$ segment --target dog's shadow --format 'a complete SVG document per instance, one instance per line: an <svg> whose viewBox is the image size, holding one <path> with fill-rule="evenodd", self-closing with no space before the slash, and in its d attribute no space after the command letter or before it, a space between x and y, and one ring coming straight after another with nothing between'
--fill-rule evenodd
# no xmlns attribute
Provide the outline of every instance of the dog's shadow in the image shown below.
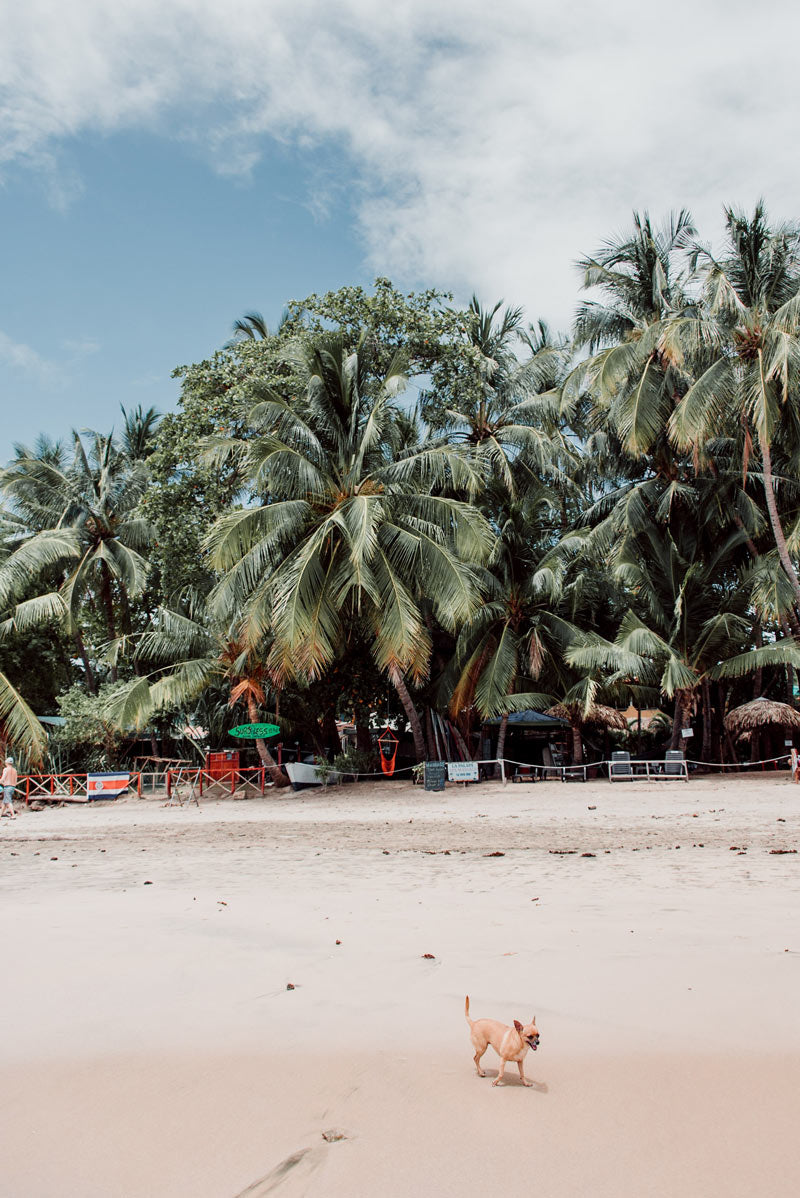
<svg viewBox="0 0 800 1198"><path fill-rule="evenodd" d="M527 1087L523 1087L523 1084L517 1075L513 1075L513 1077L507 1069L504 1080L498 1088L505 1088L515 1086L520 1088L532 1088L537 1092L543 1094L549 1093L549 1088L547 1082L540 1082L529 1078L531 1085ZM491 1078L493 1082L500 1072L496 1069L489 1068L485 1070L485 1079L477 1079L480 1080L487 1080Z"/></svg>

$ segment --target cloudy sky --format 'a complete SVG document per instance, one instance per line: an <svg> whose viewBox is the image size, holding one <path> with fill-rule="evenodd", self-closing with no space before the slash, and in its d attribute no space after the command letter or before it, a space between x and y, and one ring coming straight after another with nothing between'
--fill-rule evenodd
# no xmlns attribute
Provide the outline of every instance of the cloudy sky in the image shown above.
<svg viewBox="0 0 800 1198"><path fill-rule="evenodd" d="M800 15L787 3L720 0L591 3L533 0L247 0L0 0L0 405L0 461L8 457L12 441L118 423L118 405L174 405L173 366L201 359L227 339L233 318L256 307L274 322L287 299L386 273L402 286L439 285L466 299L474 289L487 302L503 297L566 329L577 298L574 259L627 225L633 207L658 215L687 205L707 238L718 238L722 203L750 205L762 194L775 218L800 217L797 50Z"/></svg>

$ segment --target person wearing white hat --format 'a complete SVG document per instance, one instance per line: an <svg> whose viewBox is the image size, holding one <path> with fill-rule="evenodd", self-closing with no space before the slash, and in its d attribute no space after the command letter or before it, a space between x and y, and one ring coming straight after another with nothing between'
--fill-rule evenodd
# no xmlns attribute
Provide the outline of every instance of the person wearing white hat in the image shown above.
<svg viewBox="0 0 800 1198"><path fill-rule="evenodd" d="M18 780L18 776L13 759L10 755L5 761L5 768L0 779L0 785L3 789L1 815L16 819L16 813L13 804L13 797Z"/></svg>

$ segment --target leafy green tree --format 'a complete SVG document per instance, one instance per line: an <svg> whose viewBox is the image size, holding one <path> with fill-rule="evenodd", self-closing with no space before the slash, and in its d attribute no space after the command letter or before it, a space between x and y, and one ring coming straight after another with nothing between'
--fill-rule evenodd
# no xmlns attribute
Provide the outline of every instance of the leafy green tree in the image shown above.
<svg viewBox="0 0 800 1198"><path fill-rule="evenodd" d="M405 678L422 679L427 673L432 642L417 601L424 593L441 625L453 629L474 610L479 598L473 566L485 558L492 542L488 526L474 507L436 492L444 484L472 486L474 475L464 459L445 446L399 452L395 399L404 384L403 361L396 357L379 381L368 337L350 354L340 334L320 336L305 354L307 385L302 405L271 389L251 411L252 440L216 445L217 459L235 454L255 490L270 497L268 502L222 515L207 537L212 562L224 575L214 591L214 602L224 610L241 609L246 643L255 646L271 635L270 664L278 684L291 677L318 678L334 660L354 627L364 629L376 661L395 687L411 724L418 755L424 756L423 732Z"/></svg>

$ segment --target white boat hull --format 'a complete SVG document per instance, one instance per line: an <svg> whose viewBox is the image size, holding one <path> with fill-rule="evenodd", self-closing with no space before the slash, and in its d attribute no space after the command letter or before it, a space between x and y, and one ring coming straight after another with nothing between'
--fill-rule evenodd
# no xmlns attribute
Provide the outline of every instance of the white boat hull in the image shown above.
<svg viewBox="0 0 800 1198"><path fill-rule="evenodd" d="M300 762L285 762L284 767L295 791L306 787L323 785L319 776L316 765L312 763ZM328 783L334 783L338 781L339 777L338 773L331 773L328 778Z"/></svg>

